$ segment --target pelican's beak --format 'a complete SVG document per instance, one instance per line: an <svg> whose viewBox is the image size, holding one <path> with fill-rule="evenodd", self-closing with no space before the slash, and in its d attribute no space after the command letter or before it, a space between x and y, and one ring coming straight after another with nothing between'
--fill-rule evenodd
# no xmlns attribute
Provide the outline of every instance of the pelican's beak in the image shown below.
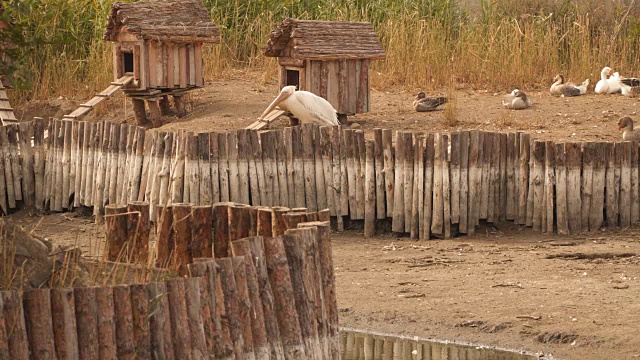
<svg viewBox="0 0 640 360"><path fill-rule="evenodd" d="M261 120L268 114L281 102L285 100L288 96L288 94L281 92L280 93L272 102L267 108L261 115L259 118Z"/></svg>

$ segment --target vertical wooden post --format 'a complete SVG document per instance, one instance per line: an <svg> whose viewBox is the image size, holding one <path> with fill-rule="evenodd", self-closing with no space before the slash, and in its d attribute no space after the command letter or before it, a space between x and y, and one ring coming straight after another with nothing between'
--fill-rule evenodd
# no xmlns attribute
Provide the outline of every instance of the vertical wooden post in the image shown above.
<svg viewBox="0 0 640 360"><path fill-rule="evenodd" d="M130 296L129 285L121 285L113 287L116 334L117 358L120 359L132 360L135 356L135 346L133 328L133 317Z"/></svg>
<svg viewBox="0 0 640 360"><path fill-rule="evenodd" d="M373 141L366 141L366 161L365 182L364 180L365 188L365 228L364 233L365 237L370 237L375 235L376 231L376 189L375 172L376 172L374 160L374 153L375 149Z"/></svg>
<svg viewBox="0 0 640 360"><path fill-rule="evenodd" d="M516 158L517 152L515 147L516 143L516 134L512 132L507 134L507 144L506 150L507 156L506 183L507 187L506 192L506 219L511 220L515 219L516 207L515 184L515 176Z"/></svg>
<svg viewBox="0 0 640 360"><path fill-rule="evenodd" d="M184 201L196 205L200 204L200 174L199 169L198 146L197 137L191 132L185 134L186 138L185 182L189 183L185 185L185 192L183 196ZM185 195L187 194L186 189L188 189L188 197Z"/></svg>
<svg viewBox="0 0 640 360"><path fill-rule="evenodd" d="M173 215L174 249L174 266L182 274L186 274L186 265L192 262L191 248L192 240L192 234L191 230L192 224L192 208L191 204L179 203L173 205L172 209Z"/></svg>
<svg viewBox="0 0 640 360"><path fill-rule="evenodd" d="M272 213L271 208L263 207L258 208L258 213L256 235L258 236L267 237L271 237L273 233L272 226Z"/></svg>
<svg viewBox="0 0 640 360"><path fill-rule="evenodd" d="M631 217L631 146L632 142L623 142L619 143L616 143L616 158L620 168L619 195L619 227L628 227L632 224Z"/></svg>
<svg viewBox="0 0 640 360"><path fill-rule="evenodd" d="M604 220L605 196L605 176L607 159L606 148L606 143L598 142L595 146L595 151L593 165L593 188L591 202L591 212L589 216L589 230L592 231L598 230L603 224Z"/></svg>
<svg viewBox="0 0 640 360"><path fill-rule="evenodd" d="M305 164L304 166L305 159L302 127L297 126L292 129L293 147L293 162L295 189L295 207L304 207L306 200L306 194L305 190L307 186L305 178Z"/></svg>
<svg viewBox="0 0 640 360"><path fill-rule="evenodd" d="M286 162L286 167L287 173L286 179L288 191L288 201L286 206L291 207L295 207L295 197L296 187L294 167L294 157L295 149L296 145L293 143L294 139L294 127L286 127L284 130L284 142ZM255 145L254 150L255 152ZM263 205L262 203L259 204Z"/></svg>
<svg viewBox="0 0 640 360"><path fill-rule="evenodd" d="M544 175L545 145L544 141L535 140L534 144L533 157L534 164L532 174L534 187L533 208L533 229L537 231L542 231L544 225L543 222L543 213L545 213L544 194Z"/></svg>
<svg viewBox="0 0 640 360"><path fill-rule="evenodd" d="M581 168L582 164L580 144L578 143L565 143L565 151L567 171L567 197L568 211L569 227L570 233L578 233L582 231L581 216L581 210L582 206L580 194L581 178Z"/></svg>
<svg viewBox="0 0 640 360"><path fill-rule="evenodd" d="M555 147L552 141L546 141L545 146L546 146L545 153L545 193L546 229L542 229L549 234L554 232L554 214L555 210L554 197L556 180L555 169Z"/></svg>
<svg viewBox="0 0 640 360"><path fill-rule="evenodd" d="M385 149L383 139L383 129L375 128L374 131L374 157L376 173L375 179L376 207L376 218L380 220L387 218L387 212L386 207L387 203L385 197L386 192L385 183L386 177L385 162Z"/></svg>
<svg viewBox="0 0 640 360"><path fill-rule="evenodd" d="M213 248L214 258L222 258L230 256L231 253L229 247L230 240L229 237L229 210L231 203L219 203L213 205L213 225L214 229Z"/></svg>
<svg viewBox="0 0 640 360"><path fill-rule="evenodd" d="M332 154L331 137L332 127L320 127L320 150L325 184L324 188L326 195L327 206L325 208L329 208L331 216L336 216L336 206L334 194L334 185L335 183L333 177L334 175L332 165ZM282 204L286 206L286 203Z"/></svg>
<svg viewBox="0 0 640 360"><path fill-rule="evenodd" d="M110 287L97 287L95 290L97 309L97 322L99 345L99 353L100 359L114 359L117 355L116 334L113 289Z"/></svg>
<svg viewBox="0 0 640 360"><path fill-rule="evenodd" d="M218 133L218 163L219 167L220 189L220 202L228 202L230 198L229 185L229 166L227 148L227 140L226 133Z"/></svg>
<svg viewBox="0 0 640 360"><path fill-rule="evenodd" d="M556 205L557 227L558 234L569 234L567 190L567 173L565 147L563 143L557 143L555 146L555 163L556 185Z"/></svg>
<svg viewBox="0 0 640 360"><path fill-rule="evenodd" d="M382 135L383 159L384 165L383 170L384 176L386 207L386 217L393 217L394 195L394 184L395 176L394 171L395 167L394 160L394 150L392 144L392 130L388 129L382 129Z"/></svg>
<svg viewBox="0 0 640 360"><path fill-rule="evenodd" d="M35 202L35 206L36 210L44 210L44 205L45 201L44 196L44 176L45 164L44 133L46 125L46 121L43 119L36 119L34 122L34 144L33 148L34 156L34 170ZM73 134L74 146L77 141L77 128L78 122L74 122L74 130ZM70 187L75 190L75 165L72 170L73 176L73 182ZM73 156L73 166L75 164L77 153L74 147ZM2 154L3 150L0 150L0 162L2 159ZM3 203L5 207L6 210L6 203ZM2 193L4 197L4 189Z"/></svg>
<svg viewBox="0 0 640 360"><path fill-rule="evenodd" d="M444 141L441 133L435 134L434 149L434 171L433 194L433 214L431 226L431 231L432 233L444 235L444 205L443 182L443 172L444 166L443 164L446 160L445 156Z"/></svg>
<svg viewBox="0 0 640 360"><path fill-rule="evenodd" d="M219 272L221 280L220 283L222 288L226 315L235 354L240 354L242 358L246 355L241 321L240 316L240 305L238 295L238 291L233 271L232 261L230 257L216 259L216 263L219 267Z"/></svg>
<svg viewBox="0 0 640 360"><path fill-rule="evenodd" d="M507 160L507 134L503 133L499 133L500 147L500 152L496 155L500 157L499 158L500 165L499 178L499 184L496 188L499 192L499 200L498 198L499 206L499 220L502 221L506 220L506 212L507 174L508 161Z"/></svg>
<svg viewBox="0 0 640 360"><path fill-rule="evenodd" d="M479 203L480 203L478 219L488 219L488 208L490 184L491 168L491 162L493 147L493 133L485 132L481 132L480 135L483 145L483 154L481 166L481 183Z"/></svg>
<svg viewBox="0 0 640 360"><path fill-rule="evenodd" d="M0 293L3 304L2 313L6 330L11 333L8 337L8 347L11 358L16 359L25 359L29 358L29 343L23 308L23 304L20 295L18 291L4 291Z"/></svg>
<svg viewBox="0 0 640 360"><path fill-rule="evenodd" d="M451 239L451 213L450 180L449 163L447 160L447 149L449 148L448 135L444 134L442 136L442 152L443 150L442 159L443 157L442 166L442 190L443 212L444 239Z"/></svg>
<svg viewBox="0 0 640 360"><path fill-rule="evenodd" d="M517 185L518 189L517 210L518 208L517 219L517 224L525 225L527 220L527 202L529 185L529 167L530 145L530 135L528 134L520 133L519 141L520 147L519 156L519 182ZM567 158L567 166L569 165L568 156Z"/></svg>
<svg viewBox="0 0 640 360"><path fill-rule="evenodd" d="M31 359L50 359L56 357L55 350L51 308L50 289L37 289L25 292L23 296L23 302L26 327L31 353Z"/></svg>
<svg viewBox="0 0 640 360"><path fill-rule="evenodd" d="M220 156L219 152L218 135L217 133L209 133L210 153L211 178L212 184L212 203L220 202L220 179L219 160Z"/></svg>
<svg viewBox="0 0 640 360"><path fill-rule="evenodd" d="M250 216L250 209L248 205L235 204L230 206L228 210L229 212L228 218L229 224L229 241L232 241L248 237L249 236Z"/></svg>
<svg viewBox="0 0 640 360"><path fill-rule="evenodd" d="M302 212L289 212L291 213L284 214L283 217L284 222L286 230L296 228L299 223L307 222L308 221L307 214Z"/></svg>
<svg viewBox="0 0 640 360"><path fill-rule="evenodd" d="M261 182L264 187L264 173L261 156L261 148L258 139L257 131L249 131L247 134L247 140L249 163L249 180L250 188L251 204L256 205L262 205L260 194ZM290 142L286 144L288 151L292 145ZM260 178L258 174L259 170L262 173ZM288 175L292 175L292 167ZM293 197L293 192L288 195Z"/></svg>
<svg viewBox="0 0 640 360"><path fill-rule="evenodd" d="M469 138L470 134L469 131L461 131L459 140L460 162L460 184L459 207L459 232L463 233L467 233L469 225L469 203L468 199L470 182L469 184ZM426 193L429 190L425 190Z"/></svg>
<svg viewBox="0 0 640 360"><path fill-rule="evenodd" d="M33 135L33 122L23 122L17 124L19 131L19 143L20 155L22 166L22 186L24 205L28 208L35 208L35 186L33 152L31 145L31 138Z"/></svg>
<svg viewBox="0 0 640 360"><path fill-rule="evenodd" d="M249 197L250 192L249 175L249 162L250 140L248 130L244 129L239 129L237 131L238 163L238 173L239 195L239 202L243 204L250 204Z"/></svg>
<svg viewBox="0 0 640 360"><path fill-rule="evenodd" d="M482 159L483 139L480 135L479 131L470 131L469 144L469 170L468 181L469 185L468 204L468 221L467 232L470 236L475 234L475 226L478 225L480 202L480 186L482 177L481 173L482 169Z"/></svg>
<svg viewBox="0 0 640 360"><path fill-rule="evenodd" d="M241 202L240 193L239 165L238 160L238 140L237 133L232 131L227 133L227 149L229 169L229 183L230 201L235 202Z"/></svg>
<svg viewBox="0 0 640 360"><path fill-rule="evenodd" d="M192 354L191 333L188 324L186 300L185 299L185 290L184 279L180 278L176 278L165 281L167 289L167 295L169 303L170 322L174 349L176 358L191 358Z"/></svg>
<svg viewBox="0 0 640 360"><path fill-rule="evenodd" d="M188 329L191 335L191 341L192 355L194 359L206 359L209 353L207 348L200 295L201 295L200 282L200 278L185 278L184 282L186 309Z"/></svg>
<svg viewBox="0 0 640 360"><path fill-rule="evenodd" d="M283 235L287 229L287 225L283 216L291 209L283 207L273 207L272 210L272 225L273 237Z"/></svg>
<svg viewBox="0 0 640 360"><path fill-rule="evenodd" d="M404 232L405 219L404 218L404 165L406 153L403 134L400 131L396 132L395 153L395 162L394 160L395 168L394 179L393 208L392 231L401 233Z"/></svg>
<svg viewBox="0 0 640 360"><path fill-rule="evenodd" d="M413 135L410 131L403 134L404 138L404 148L405 152L404 163L404 203L403 201L404 209L404 215L405 225L404 232L409 233L411 230L411 224L412 216L411 218L413 193L413 180L414 168L413 170L414 160Z"/></svg>
<svg viewBox="0 0 640 360"><path fill-rule="evenodd" d="M127 207L123 205L110 205L105 206L105 237L107 250L106 252L108 261L119 261L121 262L129 259L131 251L127 246L127 215L124 214L127 212Z"/></svg>
<svg viewBox="0 0 640 360"><path fill-rule="evenodd" d="M212 230L213 222L213 208L209 205L205 205L201 206L196 206L192 207L193 215L191 218L191 253L193 258L208 258L213 257L212 249L213 243L213 234Z"/></svg>
<svg viewBox="0 0 640 360"><path fill-rule="evenodd" d="M108 198L109 204L117 204L118 174L118 168L117 168L119 156L119 150L120 128L119 126L112 126L109 143L108 167L109 169L107 175L109 178L108 190L105 186L105 192L108 192L108 197L105 193L105 198ZM145 156L148 159L153 156L149 147L148 152ZM148 167L145 172L144 165L143 166L143 171L145 174L152 173ZM145 190L141 190L141 194L145 192L148 180L143 182ZM143 196L138 200L142 201L145 197ZM154 131L154 139L156 133ZM145 160L148 162L151 160Z"/></svg>
<svg viewBox="0 0 640 360"><path fill-rule="evenodd" d="M317 211L318 207L317 198L316 199L317 194L316 181L314 151L314 124L302 124L301 127L302 153L304 176L305 204L310 211Z"/></svg>
<svg viewBox="0 0 640 360"><path fill-rule="evenodd" d="M97 307L95 292L95 288L91 287L85 288L75 288L74 293L78 335L81 334L78 338L79 354L81 359L95 359L99 358L99 342L97 324L98 320Z"/></svg>
<svg viewBox="0 0 640 360"><path fill-rule="evenodd" d="M238 302L238 311L243 339L244 353L247 358L252 358L255 356L254 347L253 322L256 320L253 316L253 312L247 283L245 257L239 256L235 256L231 258L231 262L237 290Z"/></svg>
<svg viewBox="0 0 640 360"><path fill-rule="evenodd" d="M151 313L150 305L154 302L161 301L158 298L149 296L148 291L148 285L130 285L130 298L132 309L132 318L133 332L135 347L136 358L145 359L150 359L152 354L151 347L151 336L149 324L149 317Z"/></svg>
<svg viewBox="0 0 640 360"><path fill-rule="evenodd" d="M128 212L127 227L127 242L130 249L131 249L132 261L143 264L147 264L149 249L149 236L150 232L149 209L149 204L145 202L136 202L138 201L129 203L127 211Z"/></svg>
<svg viewBox="0 0 640 360"><path fill-rule="evenodd" d="M155 356L159 359L174 359L175 355L172 337L177 335L172 334L172 329L170 317L170 308L166 283L151 283L147 285L147 296L150 300L148 310L150 340L151 348L154 348ZM180 332L185 332L185 329L181 329Z"/></svg>
<svg viewBox="0 0 640 360"><path fill-rule="evenodd" d="M460 142L461 132L452 132L450 142L451 146L450 157L450 168L451 176L450 174L451 196L451 223L456 224L460 223L460 195L461 191L460 180L460 161L461 157L460 150Z"/></svg>
<svg viewBox="0 0 640 360"><path fill-rule="evenodd" d="M171 204L167 206L157 205L157 211L156 232L156 267L165 268L173 266L171 262L172 254L175 250L175 247L173 233L173 212Z"/></svg>
<svg viewBox="0 0 640 360"><path fill-rule="evenodd" d="M306 359L298 317L289 267L282 237L264 239L265 256L269 278L273 291L276 315L282 342L286 359Z"/></svg>
<svg viewBox="0 0 640 360"><path fill-rule="evenodd" d="M54 342L55 342L56 355L58 359L79 358L75 310L75 305L73 289L63 288L56 288L51 290L52 321Z"/></svg>
<svg viewBox="0 0 640 360"><path fill-rule="evenodd" d="M339 354L339 342L338 311L335 292L335 277L333 265L333 259L331 247L330 233L330 229L328 224L320 222L314 222L312 223L305 223L299 224L299 227L314 227L316 230L316 235L318 250L318 261L320 265L321 283L322 299L325 312L325 319L328 331L325 336L328 336L329 348L331 356L329 358L335 359Z"/></svg>
<svg viewBox="0 0 640 360"><path fill-rule="evenodd" d="M634 224L640 221L640 181L639 172L638 143L634 141L631 143L630 166L630 192L631 200L630 198L631 206L631 223ZM595 179L595 173L594 176Z"/></svg>
<svg viewBox="0 0 640 360"><path fill-rule="evenodd" d="M260 134L257 132L252 132L251 135L252 148L256 162L257 177L259 190L259 201L261 205L266 206L273 204L273 174L272 165L273 159L271 139L266 133Z"/></svg>
<svg viewBox="0 0 640 360"><path fill-rule="evenodd" d="M322 147L320 130L318 126L313 126L313 142L314 164L316 190L317 210L324 209L328 207L325 178L322 155ZM362 178L364 183L364 173Z"/></svg>
<svg viewBox="0 0 640 360"><path fill-rule="evenodd" d="M5 177L6 181L7 203L9 208L16 208L16 197L13 178L11 152L7 132L5 127L0 127L0 151L2 154L1 158L2 158L3 171L0 175ZM51 185L51 176L50 174L53 163L50 147L52 146L48 144L47 153L47 163L45 176L47 180L45 184L45 201L49 200L49 196ZM49 144L51 144L52 136L49 136ZM52 133L51 129L49 133Z"/></svg>
<svg viewBox="0 0 640 360"><path fill-rule="evenodd" d="M412 205L411 224L410 235L412 239L419 239L424 230L424 182L424 134L420 133L421 134L416 134L415 141L414 172Z"/></svg>
<svg viewBox="0 0 640 360"><path fill-rule="evenodd" d="M595 142L587 142L583 144L582 157L583 161L582 165L581 204L581 231L589 231L589 217L591 210L593 183L593 164L595 161Z"/></svg>
<svg viewBox="0 0 640 360"><path fill-rule="evenodd" d="M287 206L289 202L289 192L287 180L286 153L285 145L284 140L284 135L282 130L275 131L276 159L277 169L277 174L279 189L279 197L278 204L283 206Z"/></svg>
<svg viewBox="0 0 640 360"><path fill-rule="evenodd" d="M262 162L264 177L263 186L260 187L262 204L268 206L273 206L276 202L276 195L275 193L280 191L278 184L276 158L276 153L275 140L272 132L265 132L260 134L260 138L262 146ZM279 192L277 198L280 198Z"/></svg>

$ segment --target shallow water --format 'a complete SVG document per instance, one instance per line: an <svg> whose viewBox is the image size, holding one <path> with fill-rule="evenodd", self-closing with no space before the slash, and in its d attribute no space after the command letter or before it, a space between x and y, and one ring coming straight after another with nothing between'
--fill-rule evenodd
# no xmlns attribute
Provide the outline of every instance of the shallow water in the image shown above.
<svg viewBox="0 0 640 360"><path fill-rule="evenodd" d="M549 359L549 357L542 357L533 353L460 343L431 340L414 337L398 336L343 328L340 332L341 350L342 360L526 360Z"/></svg>

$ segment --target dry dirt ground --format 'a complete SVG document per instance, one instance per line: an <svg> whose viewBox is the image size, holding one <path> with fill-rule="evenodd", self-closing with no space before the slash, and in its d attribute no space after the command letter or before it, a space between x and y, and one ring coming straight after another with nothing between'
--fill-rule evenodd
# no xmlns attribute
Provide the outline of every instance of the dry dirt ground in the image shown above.
<svg viewBox="0 0 640 360"><path fill-rule="evenodd" d="M640 228L598 232L569 237L535 233L530 230L504 224L497 228L484 227L473 237L417 242L388 235L366 240L357 230L334 235L334 253L341 324L350 327L444 339L451 339L552 353L558 359L640 359ZM590 95L575 98L550 97L546 89L527 90L534 103L532 108L521 111L503 110L499 101L510 89L498 93L461 89L456 91L457 125L448 124L443 111L416 114L410 106L416 91L372 89L372 113L354 116L352 125L367 130L377 127L399 130L444 131L471 129L530 132L544 138L572 141L618 140L617 121L620 115L629 115L639 121L640 99ZM275 84L264 82L258 74L229 74L190 95L191 114L183 119L167 118L164 130L183 128L192 131L220 131L242 127L254 122L278 91ZM94 254L103 238L102 228L88 219L69 214L56 214L43 217L37 231L57 243L77 244L87 253ZM60 116L87 99L59 99L44 103L30 103L16 114L26 120L34 116ZM116 97L87 119L133 122L130 104L122 97ZM22 215L13 218L27 226L34 226L41 218ZM281 120L275 126L282 127L286 121Z"/></svg>

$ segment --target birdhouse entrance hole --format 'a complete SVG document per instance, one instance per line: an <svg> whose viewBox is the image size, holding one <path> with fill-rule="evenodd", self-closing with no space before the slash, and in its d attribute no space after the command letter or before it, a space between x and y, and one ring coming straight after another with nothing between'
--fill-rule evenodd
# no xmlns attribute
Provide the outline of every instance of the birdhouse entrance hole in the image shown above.
<svg viewBox="0 0 640 360"><path fill-rule="evenodd" d="M122 52L122 60L123 68L125 73L133 73L134 71L134 57L133 52Z"/></svg>
<svg viewBox="0 0 640 360"><path fill-rule="evenodd" d="M291 85L296 86L297 89L300 90L299 86L300 84L300 72L299 70L295 70L287 69L286 72L286 85L289 86Z"/></svg>

